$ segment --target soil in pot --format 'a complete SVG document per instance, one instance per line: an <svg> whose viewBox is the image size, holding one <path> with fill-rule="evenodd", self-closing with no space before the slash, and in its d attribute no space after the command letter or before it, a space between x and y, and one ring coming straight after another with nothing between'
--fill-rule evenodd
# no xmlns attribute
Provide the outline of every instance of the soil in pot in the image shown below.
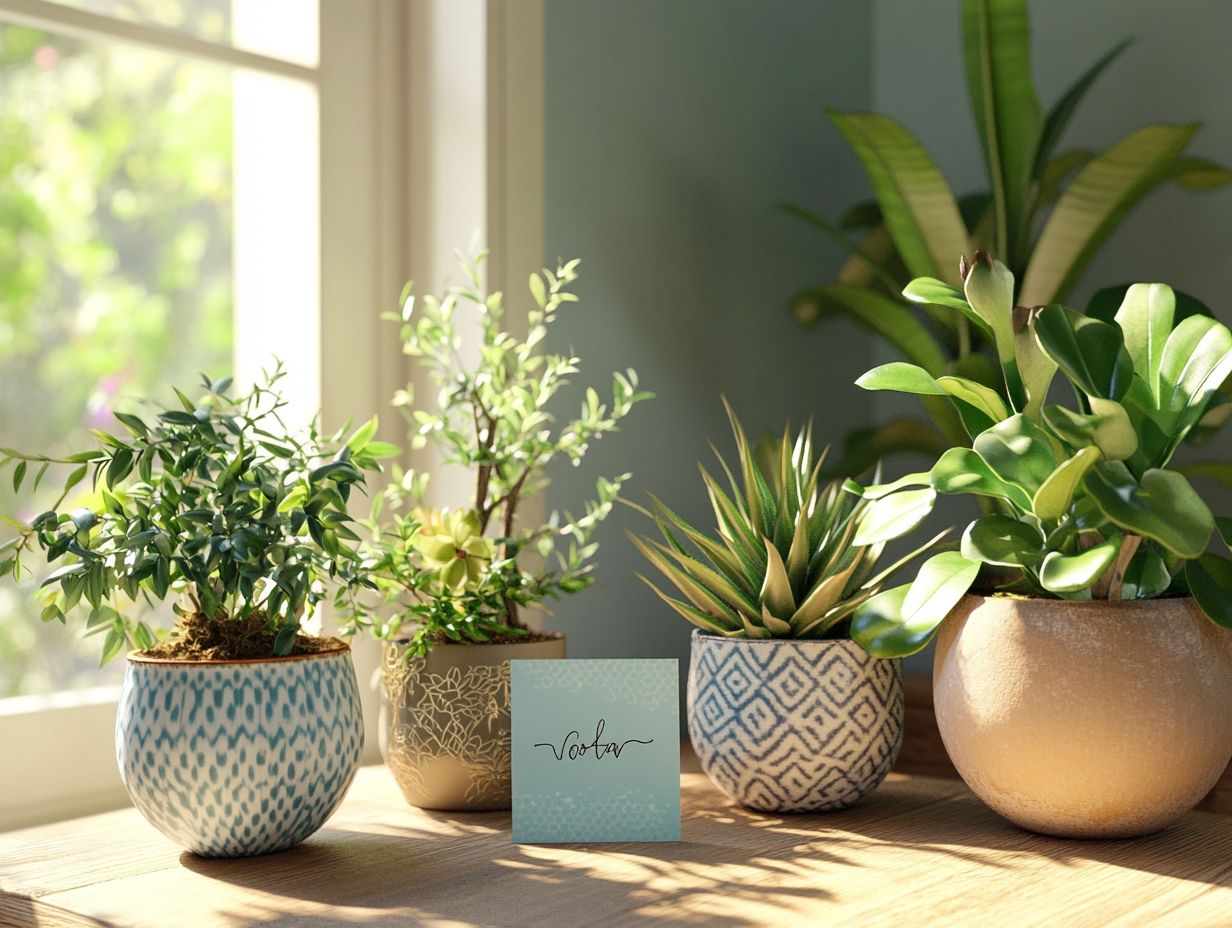
<svg viewBox="0 0 1232 928"><path fill-rule="evenodd" d="M157 659L193 661L241 660L269 658L273 656L276 635L268 631L268 617L259 613L246 618L226 619L210 619L198 612L181 617L173 635L149 650L139 652L144 656ZM297 655L327 652L346 648L346 644L336 637L323 638L300 633L296 635L290 654Z"/></svg>

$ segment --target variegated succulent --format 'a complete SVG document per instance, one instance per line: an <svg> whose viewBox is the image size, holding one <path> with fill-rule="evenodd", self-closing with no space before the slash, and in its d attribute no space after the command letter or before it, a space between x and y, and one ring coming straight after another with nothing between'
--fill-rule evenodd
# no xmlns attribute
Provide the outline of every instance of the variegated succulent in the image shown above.
<svg viewBox="0 0 1232 928"><path fill-rule="evenodd" d="M734 412L727 407L738 453L739 481L716 448L715 452L727 485L700 468L717 524L716 536L700 532L652 495L650 509L636 507L655 522L664 540L630 535L640 552L674 585L683 598L670 597L646 577L640 577L672 608L703 631L730 637L791 638L846 637L850 614L874 594L897 569L940 539L936 539L875 574L885 543L915 528L925 513L908 501L895 513L880 509L876 520L868 518L869 510L860 486L851 480L822 483L820 474L826 453L815 456L811 424L792 437L790 426L769 448L753 448Z"/></svg>

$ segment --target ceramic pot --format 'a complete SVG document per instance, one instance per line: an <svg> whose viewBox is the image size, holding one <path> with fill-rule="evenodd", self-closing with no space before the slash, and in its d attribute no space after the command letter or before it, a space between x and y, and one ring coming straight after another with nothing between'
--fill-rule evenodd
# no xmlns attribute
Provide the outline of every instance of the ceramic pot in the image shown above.
<svg viewBox="0 0 1232 928"><path fill-rule="evenodd" d="M845 809L861 801L881 783L895 761L902 739L904 704L901 660L874 660L851 640L730 639L697 632L693 633L688 688L688 731L704 772L721 790L746 807L765 812L818 812Z"/></svg>
<svg viewBox="0 0 1232 928"><path fill-rule="evenodd" d="M382 712L383 754L407 801L418 808L456 811L509 809L511 804L510 687L510 659L564 659L565 639L561 638L504 644L437 644L423 657L407 659L405 642L389 642L384 649L383 683L386 700Z"/></svg>
<svg viewBox="0 0 1232 928"><path fill-rule="evenodd" d="M1190 598L1111 602L967 596L944 622L938 634L933 683L938 726L951 759L970 788L995 811L1024 828L1056 836L1100 838L1129 837L1158 831L1195 805L1216 784L1232 753L1232 635L1212 625Z"/></svg>
<svg viewBox="0 0 1232 928"><path fill-rule="evenodd" d="M116 723L117 759L123 781L137 809L168 838L192 852L206 857L244 857L284 850L298 844L319 829L340 804L354 776L362 752L364 737L359 693L348 647L331 651L278 658L228 661L157 660L130 653Z"/></svg>

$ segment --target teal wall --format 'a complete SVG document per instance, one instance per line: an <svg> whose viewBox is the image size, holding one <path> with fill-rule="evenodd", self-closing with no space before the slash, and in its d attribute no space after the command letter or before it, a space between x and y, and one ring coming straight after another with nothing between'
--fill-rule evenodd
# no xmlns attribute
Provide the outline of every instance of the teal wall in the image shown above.
<svg viewBox="0 0 1232 928"><path fill-rule="evenodd" d="M868 107L871 6L779 0L548 0L546 7L547 254L582 257L581 302L560 318L553 348L577 350L589 375L605 384L610 370L633 365L659 398L637 409L621 433L601 441L582 469L559 473L548 503L568 508L593 488L594 473L633 470L632 498L651 490L689 517L706 520L708 507L695 465L709 456L708 440L730 448L719 394L726 393L750 430L781 429L785 420L815 416L822 436L837 438L867 415L867 401L851 383L871 358L867 342L851 328L836 326L823 333L801 333L784 308L790 293L830 276L841 255L826 239L774 209L776 200L808 203L832 215L864 191L859 166L842 157L842 144L824 123L823 106ZM625 529L646 527L627 509L603 527L598 586L558 606L555 626L568 632L570 656L686 656L689 628L633 576L646 568L625 537Z"/></svg>

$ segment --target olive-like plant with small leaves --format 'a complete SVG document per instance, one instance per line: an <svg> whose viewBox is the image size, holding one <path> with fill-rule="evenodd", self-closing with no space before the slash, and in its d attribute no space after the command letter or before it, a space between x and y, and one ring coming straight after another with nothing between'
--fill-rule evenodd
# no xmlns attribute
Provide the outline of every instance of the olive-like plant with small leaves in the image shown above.
<svg viewBox="0 0 1232 928"><path fill-rule="evenodd" d="M176 389L177 404L145 414L116 413L125 435L93 430L95 448L55 458L0 447L0 470L12 466L12 486L41 481L51 465L71 465L57 505L27 523L7 516L3 520L16 534L0 543L0 575L20 576L40 550L47 562L60 564L43 583L48 599L42 619L63 622L76 610L86 611L87 634L102 634L104 664L128 647L149 651L165 636L136 617L140 605L176 597L175 612L186 620L246 623L268 640L270 657L292 653L303 618L326 594L326 581L333 580L345 587L368 583L355 552L358 536L348 524L347 501L355 489L364 487L364 471L379 470L378 457L397 452L372 441L378 423L372 419L344 441L345 431L322 437L314 423L300 436L286 426L280 414L285 405L276 388L283 374L280 365L242 397L231 396L231 378L214 381L206 376L196 399ZM64 503L80 495L80 507L63 512Z"/></svg>
<svg viewBox="0 0 1232 928"><path fill-rule="evenodd" d="M379 597L364 596L358 587L340 591L336 605L351 619L342 632L371 631L377 638L409 640L408 654L421 655L441 641L480 643L524 637L530 632L519 610L586 589L593 581L594 531L610 512L629 473L598 480L595 497L584 502L579 513L557 512L523 525L523 501L542 493L549 485L548 467L561 460L578 466L595 441L614 431L636 404L653 396L639 389L635 371L613 374L610 404L592 387L585 387L578 416L560 422L552 410L581 367L579 357L544 350L546 335L562 308L578 299L568 288L577 278L577 260L529 276L534 305L527 314L525 338L510 331L501 292L486 293L481 275L486 252L462 263L466 283L416 301L409 283L401 297L402 312L384 315L399 324L405 353L424 366L437 393L430 407L417 403L411 385L396 393L393 404L406 414L413 449L435 446L446 464L461 466L473 474L474 494L450 508L426 508L427 472L394 468L392 483L375 501L367 526L366 564L382 593ZM479 335L478 350L464 360L462 333L474 319Z"/></svg>

